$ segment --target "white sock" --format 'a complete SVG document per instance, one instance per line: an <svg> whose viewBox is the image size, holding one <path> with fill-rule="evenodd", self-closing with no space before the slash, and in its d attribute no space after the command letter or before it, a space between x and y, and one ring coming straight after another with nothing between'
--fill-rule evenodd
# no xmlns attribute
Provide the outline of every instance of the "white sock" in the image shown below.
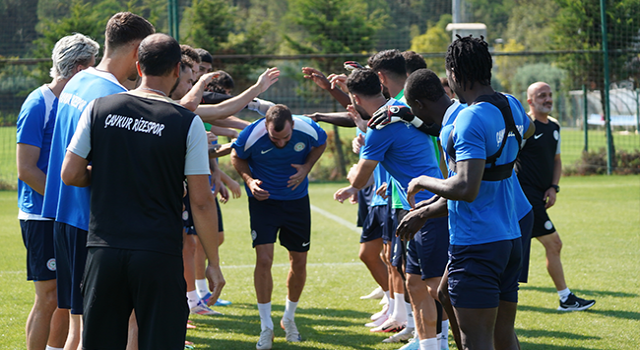
<svg viewBox="0 0 640 350"><path fill-rule="evenodd" d="M52 347L48 345L47 345L45 349L46 350L63 350L63 348L60 348Z"/></svg>
<svg viewBox="0 0 640 350"><path fill-rule="evenodd" d="M196 289L199 297L202 298L208 293L209 293L207 280L205 279L195 279Z"/></svg>
<svg viewBox="0 0 640 350"><path fill-rule="evenodd" d="M261 322L261 331L263 331L267 328L273 330L274 328L273 322L271 318L271 302L267 303L257 303Z"/></svg>
<svg viewBox="0 0 640 350"><path fill-rule="evenodd" d="M439 346L440 350L448 350L449 348L448 342L449 324L449 320L443 320L441 324L442 324L442 331L440 339L440 344Z"/></svg>
<svg viewBox="0 0 640 350"><path fill-rule="evenodd" d="M200 300L196 291L195 290L191 291L190 291L186 293L188 305L190 309L196 306Z"/></svg>
<svg viewBox="0 0 640 350"><path fill-rule="evenodd" d="M419 343L419 349L422 350L438 350L438 347L437 338L428 338L430 339L420 340Z"/></svg>
<svg viewBox="0 0 640 350"><path fill-rule="evenodd" d="M391 317L393 315L395 308L395 299L389 298L388 308L387 312L387 316Z"/></svg>
<svg viewBox="0 0 640 350"><path fill-rule="evenodd" d="M560 301L565 302L570 294L571 294L571 292L569 288L566 288L566 289L558 291L557 292L560 298Z"/></svg>
<svg viewBox="0 0 640 350"><path fill-rule="evenodd" d="M385 295L381 301L380 304L389 303L390 301L390 291L388 290L386 291L384 291L384 295Z"/></svg>
<svg viewBox="0 0 640 350"><path fill-rule="evenodd" d="M407 328L415 328L415 322L414 315L412 311L412 307L410 303L405 302L405 307L407 314Z"/></svg>
<svg viewBox="0 0 640 350"><path fill-rule="evenodd" d="M407 310L405 305L405 301L404 294L402 293L394 293L395 307L392 316L395 320L401 323L403 323L407 322Z"/></svg>
<svg viewBox="0 0 640 350"><path fill-rule="evenodd" d="M286 304L284 313L283 318L285 319L294 320L295 313L298 303L299 302L294 302L290 301L287 296L286 300Z"/></svg>

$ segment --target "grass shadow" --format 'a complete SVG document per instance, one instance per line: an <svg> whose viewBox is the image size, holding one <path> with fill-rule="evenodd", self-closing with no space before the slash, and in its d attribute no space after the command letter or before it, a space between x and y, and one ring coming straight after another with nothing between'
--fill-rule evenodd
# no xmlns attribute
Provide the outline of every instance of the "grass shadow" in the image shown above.
<svg viewBox="0 0 640 350"><path fill-rule="evenodd" d="M598 296L602 296L624 298L635 298L639 296L638 294L634 293L630 293L611 291L585 290L581 289L571 290L576 293L580 296L586 296L586 298L597 298ZM549 293L557 293L556 289L552 287L548 287L530 286L525 284L520 286L520 290L528 290Z"/></svg>
<svg viewBox="0 0 640 350"><path fill-rule="evenodd" d="M539 329L524 329L516 328L516 333L519 337L522 336L529 338L542 338L544 337L556 339L563 339L586 340L598 340L602 337L564 332Z"/></svg>

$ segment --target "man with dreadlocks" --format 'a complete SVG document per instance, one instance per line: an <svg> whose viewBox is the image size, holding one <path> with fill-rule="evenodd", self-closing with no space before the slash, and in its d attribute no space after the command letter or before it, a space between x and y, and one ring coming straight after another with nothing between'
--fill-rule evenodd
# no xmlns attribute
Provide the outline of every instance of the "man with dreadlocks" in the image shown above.
<svg viewBox="0 0 640 350"><path fill-rule="evenodd" d="M415 194L424 189L448 199L450 243L450 263L448 269L448 290L461 333L463 349L519 349L519 344L513 328L517 306L518 280L522 263L522 252L516 200L517 180L513 174L513 168L521 140L532 135L534 130L520 103L512 96L495 92L490 85L492 62L487 43L483 39L470 37L457 38L449 47L446 57L446 69L450 87L462 101L468 102L470 106L460 111L454 124L442 130L440 136L449 160L450 177L445 180L424 176L412 180L408 189L408 197L413 206Z"/></svg>

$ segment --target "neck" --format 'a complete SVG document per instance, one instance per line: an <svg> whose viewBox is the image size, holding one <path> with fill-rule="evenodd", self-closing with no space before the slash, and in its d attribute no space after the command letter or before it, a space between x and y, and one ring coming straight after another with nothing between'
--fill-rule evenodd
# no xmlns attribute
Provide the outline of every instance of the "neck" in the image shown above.
<svg viewBox="0 0 640 350"><path fill-rule="evenodd" d="M127 47L121 47L117 50L113 51L109 50L105 50L105 55L96 69L111 73L117 79L120 84L123 84L128 78L135 63L136 59L128 45Z"/></svg>
<svg viewBox="0 0 640 350"><path fill-rule="evenodd" d="M473 89L468 88L459 96L470 105L479 97L483 95L489 95L495 93L494 89L489 85L482 85L475 81ZM471 84L466 84L469 85Z"/></svg>
<svg viewBox="0 0 640 350"><path fill-rule="evenodd" d="M159 93L153 90L161 91L166 96L168 96L175 83L175 80L171 81L170 77L164 76L165 77L149 76L142 76L141 85L135 90L142 90L147 93L151 93L160 95Z"/></svg>
<svg viewBox="0 0 640 350"><path fill-rule="evenodd" d="M436 123L442 124L445 115L447 110L453 103L453 101L445 94L435 103L434 110L434 115L438 116L437 117Z"/></svg>
<svg viewBox="0 0 640 350"><path fill-rule="evenodd" d="M547 123L548 121L548 113L543 113L538 111L532 110L530 110L529 115L533 116L535 119L543 123Z"/></svg>
<svg viewBox="0 0 640 350"><path fill-rule="evenodd" d="M370 99L362 99L361 103L361 107L371 116L381 107L385 104L387 103L387 99L383 96L385 95L380 94L379 96L368 98Z"/></svg>
<svg viewBox="0 0 640 350"><path fill-rule="evenodd" d="M63 89L69 80L70 79L63 79L59 80L54 78L51 83L47 84L47 86L53 93L58 98L60 94Z"/></svg>
<svg viewBox="0 0 640 350"><path fill-rule="evenodd" d="M403 90L405 81L397 81L390 79L388 79L386 86L392 98L396 96Z"/></svg>

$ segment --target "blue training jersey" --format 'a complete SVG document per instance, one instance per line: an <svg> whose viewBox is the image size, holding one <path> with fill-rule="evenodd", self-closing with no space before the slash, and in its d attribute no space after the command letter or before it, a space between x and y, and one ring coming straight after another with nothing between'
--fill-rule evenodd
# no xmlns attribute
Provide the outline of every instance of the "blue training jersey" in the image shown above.
<svg viewBox="0 0 640 350"><path fill-rule="evenodd" d="M65 185L60 178L61 167L66 153L66 149L74 134L81 115L88 104L95 99L114 94L127 91L115 78L112 74L100 71L93 68L89 68L76 74L67 84L60 95L57 114L53 134L50 159L49 160L49 173L47 177L42 215L81 229L87 231L89 226L90 187L83 188Z"/></svg>
<svg viewBox="0 0 640 350"><path fill-rule="evenodd" d="M269 198L277 200L293 200L302 198L308 194L308 181L307 177L295 190L287 186L290 177L298 171L290 164L304 164L311 149L325 144L327 136L325 131L315 122L307 117L295 115L293 119L294 123L291 138L283 148L276 147L269 137L264 118L257 120L242 131L232 146L239 158L247 160L253 177L262 181L261 188L269 192ZM245 188L248 196L253 196L246 183Z"/></svg>
<svg viewBox="0 0 640 350"><path fill-rule="evenodd" d="M374 182L374 189L370 203L370 206L379 206L388 204L388 200L377 194L377 190L381 187L383 183L387 183L388 186L390 186L390 180L388 174L381 164L378 164L373 172ZM358 128L357 128L357 135L367 135ZM360 152L361 156L364 147L361 147Z"/></svg>
<svg viewBox="0 0 640 350"><path fill-rule="evenodd" d="M17 143L31 145L40 148L40 153L36 165L43 173L47 174L48 163L51 145L51 141L56 113L58 100L50 89L44 85L30 93L21 108L17 123ZM27 220L34 219L41 219L43 196L32 189L29 185L18 179L18 206L20 210L19 219Z"/></svg>
<svg viewBox="0 0 640 350"><path fill-rule="evenodd" d="M529 211L523 212L528 202L524 203L518 194L519 186L514 175L506 179L498 181L482 181L479 192L475 200L470 202L448 200L450 243L454 245L473 245L513 239L520 237L518 220ZM518 150L516 135L504 135L505 125L500 109L487 102L481 102L465 108L459 106L450 114L445 115L440 137L443 143L447 142L451 133L457 161L473 159L484 159L496 153L502 143L507 142L500 157L496 160L496 165L507 164L516 158ZM517 129L523 135L530 122L518 100L512 96L504 94L508 98ZM448 174L455 177L455 173L450 169Z"/></svg>
<svg viewBox="0 0 640 350"><path fill-rule="evenodd" d="M423 175L438 178L443 178L438 166L439 162L435 155L434 143L428 135L420 131L410 124L403 122L397 122L387 125L379 131L369 128L366 135L364 148L361 154L361 158L380 162L393 179L400 195L403 209L410 210L411 208L407 200L407 188L409 183L413 178ZM427 191L422 191L415 196L416 203L431 198L433 194ZM395 99L391 99L384 105L405 105Z"/></svg>

